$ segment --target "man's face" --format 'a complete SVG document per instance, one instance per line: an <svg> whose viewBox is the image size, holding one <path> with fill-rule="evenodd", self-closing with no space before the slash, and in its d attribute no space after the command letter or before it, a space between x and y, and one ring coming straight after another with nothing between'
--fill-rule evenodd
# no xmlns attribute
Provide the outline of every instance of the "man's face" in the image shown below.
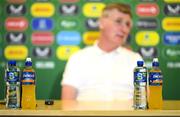
<svg viewBox="0 0 180 117"><path fill-rule="evenodd" d="M103 17L101 18L99 24L100 22L100 26L101 36L102 36L104 41L106 41L110 44L116 45L118 46L124 44L128 36L132 26L132 22L131 17L127 14L117 11L119 10L113 9L115 10L108 11L108 15L107 17Z"/></svg>

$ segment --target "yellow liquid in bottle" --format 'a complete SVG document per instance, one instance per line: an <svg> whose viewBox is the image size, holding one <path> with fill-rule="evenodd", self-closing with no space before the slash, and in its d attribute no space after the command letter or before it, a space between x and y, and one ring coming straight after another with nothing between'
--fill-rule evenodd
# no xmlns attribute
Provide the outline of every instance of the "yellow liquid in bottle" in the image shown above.
<svg viewBox="0 0 180 117"><path fill-rule="evenodd" d="M162 86L149 86L149 102L148 103L149 109L162 109L163 105L162 92Z"/></svg>
<svg viewBox="0 0 180 117"><path fill-rule="evenodd" d="M22 104L21 102L22 105L22 109L35 109L36 107L36 100L35 89L35 85L22 85L22 102L21 100Z"/></svg>
<svg viewBox="0 0 180 117"><path fill-rule="evenodd" d="M34 80L30 79L29 80L25 79L26 80L22 80L22 96L21 103L22 109L35 109L36 107L36 86L34 82L35 82ZM23 72L34 72L34 70L30 67L31 68L24 69ZM23 82L32 82L32 84L23 84Z"/></svg>
<svg viewBox="0 0 180 117"><path fill-rule="evenodd" d="M163 108L163 104L162 89L162 80L159 82L161 82L160 85L155 86L151 85L149 85L149 89L148 100L148 105L149 109L162 109ZM157 69L158 70L152 70L149 72L161 72L161 71Z"/></svg>

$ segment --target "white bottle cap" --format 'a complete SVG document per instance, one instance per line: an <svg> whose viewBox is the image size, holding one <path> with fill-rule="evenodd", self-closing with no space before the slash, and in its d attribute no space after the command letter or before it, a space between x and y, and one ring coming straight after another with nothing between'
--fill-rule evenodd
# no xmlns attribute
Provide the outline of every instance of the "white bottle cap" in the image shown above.
<svg viewBox="0 0 180 117"><path fill-rule="evenodd" d="M158 58L154 58L153 61L154 62L158 62Z"/></svg>
<svg viewBox="0 0 180 117"><path fill-rule="evenodd" d="M29 58L26 58L26 61L31 61L31 58L27 57Z"/></svg>

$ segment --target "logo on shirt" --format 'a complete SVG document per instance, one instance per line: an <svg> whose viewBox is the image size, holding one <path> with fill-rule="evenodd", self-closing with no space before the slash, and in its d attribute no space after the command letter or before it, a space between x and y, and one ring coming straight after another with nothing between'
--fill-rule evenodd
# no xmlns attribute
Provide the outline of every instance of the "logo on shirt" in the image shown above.
<svg viewBox="0 0 180 117"><path fill-rule="evenodd" d="M164 8L164 13L167 15L172 16L176 16L180 15L180 4L166 4Z"/></svg>
<svg viewBox="0 0 180 117"><path fill-rule="evenodd" d="M98 19L96 18L88 18L86 21L86 28L89 30L98 30L99 26Z"/></svg>
<svg viewBox="0 0 180 117"><path fill-rule="evenodd" d="M45 46L49 45L52 45L54 40L54 36L53 33L49 32L34 32L32 35L32 44L35 45L47 45Z"/></svg>
<svg viewBox="0 0 180 117"><path fill-rule="evenodd" d="M53 26L53 22L52 19L48 18L34 18L32 21L32 26L33 30L37 30L44 31L52 30Z"/></svg>
<svg viewBox="0 0 180 117"><path fill-rule="evenodd" d="M158 23L156 19L148 18L150 19L145 18L147 19L139 19L137 22L137 27L140 29L156 29L158 27Z"/></svg>
<svg viewBox="0 0 180 117"><path fill-rule="evenodd" d="M86 45L90 45L94 44L94 43L99 37L99 32L93 31L88 31L90 32L85 32L83 35L83 41Z"/></svg>
<svg viewBox="0 0 180 117"><path fill-rule="evenodd" d="M180 33L178 32L169 32L165 33L163 37L165 37L163 39L165 44L170 45L180 45Z"/></svg>
<svg viewBox="0 0 180 117"><path fill-rule="evenodd" d="M79 45L81 41L81 36L79 32L75 31L62 31L58 33L57 36L57 43L60 45Z"/></svg>
<svg viewBox="0 0 180 117"><path fill-rule="evenodd" d="M136 7L136 14L139 16L157 16L159 13L159 8L157 4L150 3L152 4L148 3L150 4L138 4Z"/></svg>
<svg viewBox="0 0 180 117"><path fill-rule="evenodd" d="M148 59L152 58L157 57L157 49L154 47L141 47L139 50L139 52L143 58Z"/></svg>
<svg viewBox="0 0 180 117"><path fill-rule="evenodd" d="M54 5L50 3L34 3L31 7L31 12L32 16L37 17L50 17L54 14L55 10Z"/></svg>
<svg viewBox="0 0 180 117"><path fill-rule="evenodd" d="M19 15L24 15L26 13L26 9L25 5L21 4L20 5L16 4L9 4L8 6L7 4L6 11L8 15L14 15L16 16Z"/></svg>
<svg viewBox="0 0 180 117"><path fill-rule="evenodd" d="M33 50L33 56L35 56L37 58L48 58L52 55L52 51L50 47L35 47Z"/></svg>
<svg viewBox="0 0 180 117"><path fill-rule="evenodd" d="M158 33L153 31L141 31L137 33L135 39L136 37L136 43L140 46L155 46L159 43L160 39Z"/></svg>
<svg viewBox="0 0 180 117"><path fill-rule="evenodd" d="M73 4L64 4L60 6L59 9L60 14L65 15L76 15L78 13L79 9L77 5Z"/></svg>
<svg viewBox="0 0 180 117"><path fill-rule="evenodd" d="M26 18L20 17L11 17L7 18L5 22L5 26L8 31L25 31L27 29L28 25L28 20L27 22Z"/></svg>
<svg viewBox="0 0 180 117"><path fill-rule="evenodd" d="M9 44L21 44L25 43L26 39L26 35L24 33L20 32L10 32L6 34L6 40L8 43Z"/></svg>
<svg viewBox="0 0 180 117"><path fill-rule="evenodd" d="M180 31L180 18L178 17L167 17L163 19L162 22L162 26L164 30L169 31Z"/></svg>
<svg viewBox="0 0 180 117"><path fill-rule="evenodd" d="M10 45L6 47L4 51L4 55L6 59L11 60L24 60L27 56L28 54L28 50L26 46L20 45L19 46L15 45Z"/></svg>
<svg viewBox="0 0 180 117"><path fill-rule="evenodd" d="M79 46L61 46L57 48L56 55L58 59L63 60L68 60L68 59L71 55L79 50L80 50Z"/></svg>
<svg viewBox="0 0 180 117"><path fill-rule="evenodd" d="M86 3L83 7L83 14L87 17L99 17L101 15L102 11L102 10L105 6L105 4L101 3Z"/></svg>

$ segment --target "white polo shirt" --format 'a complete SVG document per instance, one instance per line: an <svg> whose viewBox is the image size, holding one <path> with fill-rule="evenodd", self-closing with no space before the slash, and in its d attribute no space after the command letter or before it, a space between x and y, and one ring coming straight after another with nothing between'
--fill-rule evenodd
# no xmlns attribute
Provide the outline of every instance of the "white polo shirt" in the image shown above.
<svg viewBox="0 0 180 117"><path fill-rule="evenodd" d="M86 101L106 101L123 100L132 99L133 97L134 86L133 85L133 71L136 66L136 62L139 60L142 60L141 56L137 53L133 52L130 50L120 47L117 49L109 53L103 51L96 45L93 46L84 48L70 57L69 61L67 63L61 84L62 85L69 85L75 87L78 91L77 100Z"/></svg>

